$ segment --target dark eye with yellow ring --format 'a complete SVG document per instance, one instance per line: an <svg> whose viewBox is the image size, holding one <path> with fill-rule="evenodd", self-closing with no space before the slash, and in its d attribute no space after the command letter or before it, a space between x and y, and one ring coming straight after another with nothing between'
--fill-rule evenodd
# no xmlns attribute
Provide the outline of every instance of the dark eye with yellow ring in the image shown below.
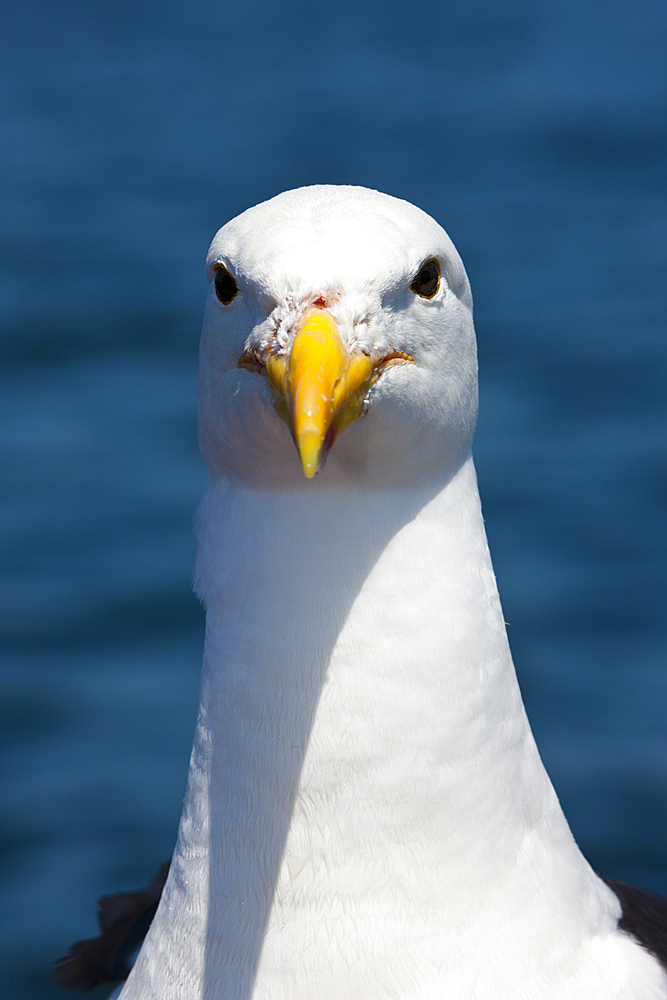
<svg viewBox="0 0 667 1000"><path fill-rule="evenodd" d="M217 296L222 303L226 305L232 301L238 292L238 285L234 277L223 264L215 264L215 277L214 282Z"/></svg>
<svg viewBox="0 0 667 1000"><path fill-rule="evenodd" d="M420 268L410 285L411 290L421 297L429 299L435 296L439 288L441 276L439 262L433 258L425 261Z"/></svg>

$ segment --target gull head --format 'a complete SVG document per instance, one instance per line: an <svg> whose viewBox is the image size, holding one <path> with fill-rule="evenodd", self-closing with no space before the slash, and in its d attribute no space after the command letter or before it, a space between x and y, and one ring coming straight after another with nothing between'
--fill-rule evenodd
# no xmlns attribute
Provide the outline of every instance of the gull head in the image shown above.
<svg viewBox="0 0 667 1000"><path fill-rule="evenodd" d="M374 488L394 488L447 479L469 454L477 416L477 362L470 287L461 259L445 231L423 211L400 199L358 187L317 186L289 191L248 210L224 226L213 239L207 258L208 292L200 350L199 429L201 451L214 477L228 476L253 488L316 489L346 485Z"/></svg>

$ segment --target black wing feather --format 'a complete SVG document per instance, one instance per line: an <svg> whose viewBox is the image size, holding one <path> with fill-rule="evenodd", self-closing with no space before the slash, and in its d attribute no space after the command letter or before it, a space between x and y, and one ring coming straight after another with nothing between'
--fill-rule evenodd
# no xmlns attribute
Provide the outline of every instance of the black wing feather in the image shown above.
<svg viewBox="0 0 667 1000"><path fill-rule="evenodd" d="M615 892L621 904L622 914L618 927L636 938L641 945L656 958L667 973L667 898L648 890L603 877L604 882Z"/></svg>

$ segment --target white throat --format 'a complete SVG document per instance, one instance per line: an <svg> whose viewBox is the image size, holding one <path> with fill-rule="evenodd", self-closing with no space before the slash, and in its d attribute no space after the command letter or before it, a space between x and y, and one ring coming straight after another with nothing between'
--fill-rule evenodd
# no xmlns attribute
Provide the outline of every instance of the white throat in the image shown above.
<svg viewBox="0 0 667 1000"><path fill-rule="evenodd" d="M595 933L612 933L620 912L615 896L593 875L571 836L534 744L519 694L484 531L471 458L440 491L261 493L213 481L198 512L197 587L208 608L200 711L179 838L167 888L123 997L287 1000L406 997L619 997L633 994L610 992L610 972L621 985L624 975L602 951L596 964L609 966L599 992L588 976L574 993L572 974ZM496 990L504 979L514 994ZM562 975L564 993L552 992ZM520 992L524 976L531 992Z"/></svg>

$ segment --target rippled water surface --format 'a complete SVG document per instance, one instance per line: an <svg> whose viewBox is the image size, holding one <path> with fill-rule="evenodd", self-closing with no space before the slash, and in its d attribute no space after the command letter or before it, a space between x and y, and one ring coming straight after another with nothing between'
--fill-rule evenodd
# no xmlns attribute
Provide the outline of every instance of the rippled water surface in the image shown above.
<svg viewBox="0 0 667 1000"><path fill-rule="evenodd" d="M204 620L189 585L194 549L190 520L206 479L196 447L196 354L204 292L203 261L214 231L237 212L288 187L316 182L363 183L416 202L445 225L464 258L474 290L481 371L481 413L475 452L489 535L522 687L540 747L581 847L599 871L667 892L667 517L666 299L667 260L666 9L656 3L514 2L280 4L155 3L33 3L9 10L10 41L5 52L3 322L1 367L3 698L5 724L3 996L39 1000L56 997L48 966L74 939L94 934L96 896L143 884L172 847L180 811L197 700Z"/></svg>

